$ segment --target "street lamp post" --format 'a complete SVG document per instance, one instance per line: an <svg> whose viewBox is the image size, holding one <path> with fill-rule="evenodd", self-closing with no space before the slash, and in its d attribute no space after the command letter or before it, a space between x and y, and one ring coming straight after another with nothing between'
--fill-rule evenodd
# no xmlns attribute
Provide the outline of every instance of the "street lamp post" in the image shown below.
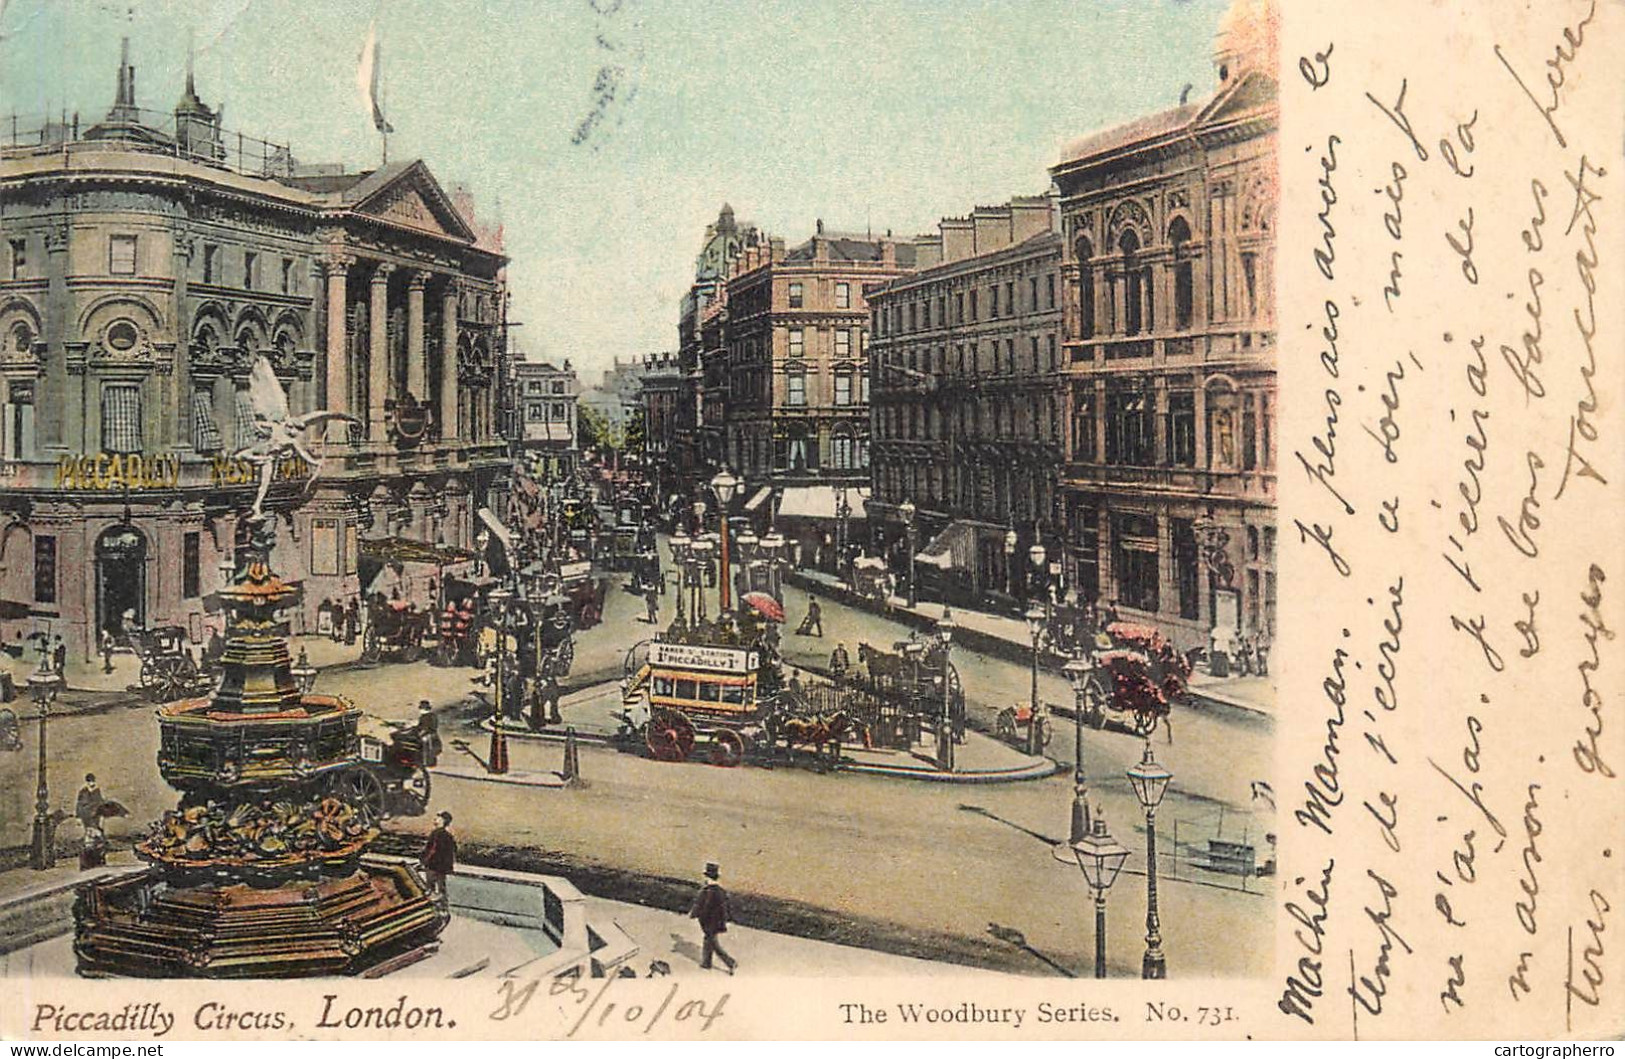
<svg viewBox="0 0 1625 1059"><path fill-rule="evenodd" d="M738 535L735 541L738 547L739 558L738 565L743 574L740 584L736 586L740 597L756 589L752 572L753 567L757 566L760 558L760 540L750 529L747 522L747 528Z"/></svg>
<svg viewBox="0 0 1625 1059"><path fill-rule="evenodd" d="M775 599L782 603L781 581L787 543L782 535L770 527L768 534L761 539L760 546L768 563L770 593Z"/></svg>
<svg viewBox="0 0 1625 1059"><path fill-rule="evenodd" d="M1112 838L1103 817L1096 812L1090 833L1072 847L1079 866L1094 897L1096 946L1095 977L1100 980L1106 977L1106 893L1110 889L1129 854L1128 850Z"/></svg>
<svg viewBox="0 0 1625 1059"><path fill-rule="evenodd" d="M719 595L719 616L725 615L731 610L728 517L732 501L740 481L724 467L710 482L719 504L720 546Z"/></svg>
<svg viewBox="0 0 1625 1059"><path fill-rule="evenodd" d="M40 662L34 673L28 677L29 694L39 711L38 764L35 812L32 828L30 866L36 870L47 870L55 866L55 822L50 814L47 768L47 739L49 710L60 689L63 677L47 666L48 646L42 643Z"/></svg>
<svg viewBox="0 0 1625 1059"><path fill-rule="evenodd" d="M1074 691L1075 739L1074 794L1071 813L1069 842L1074 844L1084 839L1090 830L1084 762L1084 726L1087 709L1088 684L1094 668L1091 657L1081 655L1074 657L1065 664L1064 671Z"/></svg>
<svg viewBox="0 0 1625 1059"><path fill-rule="evenodd" d="M680 530L668 540L673 560L673 565L678 572L679 590L677 597L677 612L676 621L679 626L686 625L686 612L685 599L688 589L688 579L689 553L692 543L689 537Z"/></svg>
<svg viewBox="0 0 1625 1059"><path fill-rule="evenodd" d="M1035 756L1041 754L1043 749L1042 733L1043 723L1038 683L1041 639L1046 623L1045 612L1035 604L1025 614L1031 637L1031 675L1030 716L1028 738L1028 754Z"/></svg>
<svg viewBox="0 0 1625 1059"><path fill-rule="evenodd" d="M506 659L509 628L509 605L513 597L508 589L500 587L490 592L488 599L498 608L494 704L492 734L486 771L494 775L506 774L508 770L508 751L505 731L503 727L506 691Z"/></svg>
<svg viewBox="0 0 1625 1059"><path fill-rule="evenodd" d="M693 544L692 551L695 558L695 571L692 580L695 590L694 607L695 624L705 621L707 612L704 588L705 577L710 568L711 556L716 546L711 534L707 533L700 536Z"/></svg>
<svg viewBox="0 0 1625 1059"><path fill-rule="evenodd" d="M848 561L849 541L849 522L852 510L848 498L848 486L844 483L837 486L837 503L835 512L837 520L837 571L844 583L850 584L851 579Z"/></svg>
<svg viewBox="0 0 1625 1059"><path fill-rule="evenodd" d="M917 604L915 555L916 549L916 535L915 520L917 508L911 500L906 499L899 505L898 512L904 523L908 547L908 605L912 610Z"/></svg>
<svg viewBox="0 0 1625 1059"><path fill-rule="evenodd" d="M1155 812L1172 778L1172 773L1155 760L1149 737L1145 743L1142 760L1126 772L1146 816L1147 842L1147 879L1146 948L1142 965L1142 978L1147 979L1166 979L1166 959L1163 952L1158 911Z"/></svg>
<svg viewBox="0 0 1625 1059"><path fill-rule="evenodd" d="M310 663L305 647L301 646L295 664L291 667L290 671L301 694L308 694L312 691L318 675L318 670Z"/></svg>
<svg viewBox="0 0 1625 1059"><path fill-rule="evenodd" d="M942 645L942 699L937 736L937 749L938 765L943 771L953 772L955 768L955 749L951 701L950 662L949 658L951 643L956 627L949 610L945 604L943 614L936 625L936 631Z"/></svg>
<svg viewBox="0 0 1625 1059"><path fill-rule="evenodd" d="M1011 528L1007 532L1003 541L1003 551L1005 558L1005 566L1007 589L1009 595L1014 598L1016 593L1015 580L1014 554L1017 546L1017 535L1015 529Z"/></svg>

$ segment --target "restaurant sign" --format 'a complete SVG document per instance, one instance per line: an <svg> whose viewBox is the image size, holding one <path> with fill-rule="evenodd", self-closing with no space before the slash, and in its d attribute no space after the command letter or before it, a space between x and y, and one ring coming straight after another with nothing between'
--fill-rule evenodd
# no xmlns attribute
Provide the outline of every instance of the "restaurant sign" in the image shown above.
<svg viewBox="0 0 1625 1059"><path fill-rule="evenodd" d="M98 453L94 455L65 455L59 459L55 486L63 489L92 491L161 490L178 488L182 458L172 454L143 455ZM245 458L217 456L210 461L210 483L217 488L243 487L257 484L260 474L260 465ZM296 455L277 460L273 481L302 481L309 477L309 469L303 459Z"/></svg>

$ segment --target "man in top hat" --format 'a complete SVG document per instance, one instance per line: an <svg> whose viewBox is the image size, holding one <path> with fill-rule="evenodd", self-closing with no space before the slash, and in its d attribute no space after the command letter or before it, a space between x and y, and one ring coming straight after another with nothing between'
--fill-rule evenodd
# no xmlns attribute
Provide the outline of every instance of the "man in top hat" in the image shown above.
<svg viewBox="0 0 1625 1059"><path fill-rule="evenodd" d="M694 902L689 914L700 922L704 940L700 967L704 969L711 969L713 955L721 958L731 976L735 973L737 962L721 945L719 935L726 932L730 914L727 893L719 884L719 866L715 862L705 864L704 874L705 882Z"/></svg>
<svg viewBox="0 0 1625 1059"><path fill-rule="evenodd" d="M431 832L424 850L420 857L420 863L424 869L430 892L437 896L445 896L445 879L455 870L456 843L449 830L452 819L450 812L442 811L436 815L434 828Z"/></svg>
<svg viewBox="0 0 1625 1059"><path fill-rule="evenodd" d="M419 711L416 728L422 743L423 762L426 767L434 767L437 763L438 754L441 748L441 742L438 733L438 720L428 699L419 701L418 707Z"/></svg>

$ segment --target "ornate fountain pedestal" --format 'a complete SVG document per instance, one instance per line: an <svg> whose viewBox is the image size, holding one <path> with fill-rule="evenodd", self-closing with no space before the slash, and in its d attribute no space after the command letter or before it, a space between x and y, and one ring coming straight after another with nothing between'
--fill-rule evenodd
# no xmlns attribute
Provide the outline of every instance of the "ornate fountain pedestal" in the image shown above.
<svg viewBox="0 0 1625 1059"><path fill-rule="evenodd" d="M77 892L75 948L81 974L147 977L272 978L359 973L435 941L450 918L413 868L395 859L367 856L366 848L379 833L370 807L358 799L360 709L343 698L302 693L293 679L287 644L275 612L296 594L261 562L253 562L220 597L231 611L221 686L211 697L179 701L158 710L162 739L158 763L165 780L182 792L181 804L158 821L135 850L149 868L89 883Z"/></svg>

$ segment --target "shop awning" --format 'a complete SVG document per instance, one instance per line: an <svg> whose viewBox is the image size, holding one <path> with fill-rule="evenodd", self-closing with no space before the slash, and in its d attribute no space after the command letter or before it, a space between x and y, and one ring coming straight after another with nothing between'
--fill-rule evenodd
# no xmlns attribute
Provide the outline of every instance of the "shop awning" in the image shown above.
<svg viewBox="0 0 1625 1059"><path fill-rule="evenodd" d="M359 542L359 554L362 559L382 564L395 563L415 563L431 565L449 565L475 558L475 553L470 550L442 545L438 546L424 542L400 537L377 539L364 539Z"/></svg>
<svg viewBox="0 0 1625 1059"><path fill-rule="evenodd" d="M978 523L967 521L953 521L916 555L916 563L929 565L945 570L951 569L974 570Z"/></svg>
<svg viewBox="0 0 1625 1059"><path fill-rule="evenodd" d="M792 518L835 520L838 516L838 493L835 487L825 485L785 487L778 510L779 517ZM849 487L847 491L847 503L850 509L848 517L859 521L865 517L863 502L870 490L860 487Z"/></svg>
<svg viewBox="0 0 1625 1059"><path fill-rule="evenodd" d="M772 491L771 486L763 486L756 491L745 504L743 509L746 511L756 511L762 504L771 495Z"/></svg>

